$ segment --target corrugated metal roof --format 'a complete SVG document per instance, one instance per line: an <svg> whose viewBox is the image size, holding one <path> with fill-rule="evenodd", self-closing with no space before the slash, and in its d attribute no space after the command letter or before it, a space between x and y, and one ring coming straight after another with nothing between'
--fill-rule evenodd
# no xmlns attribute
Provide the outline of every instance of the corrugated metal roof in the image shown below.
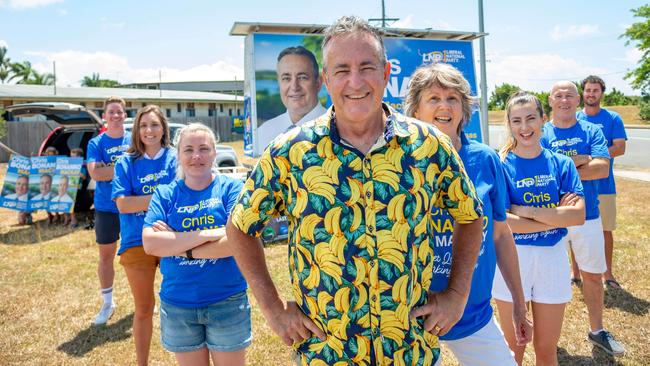
<svg viewBox="0 0 650 366"><path fill-rule="evenodd" d="M301 34L321 34L328 25L308 24L261 23L249 22L235 22L231 28L230 35L235 35L244 36L253 33L278 33ZM458 40L462 40L471 41L488 35L487 33L463 31L450 31L427 29L386 28L380 30L384 33L384 37L401 37L427 39Z"/></svg>
<svg viewBox="0 0 650 366"><path fill-rule="evenodd" d="M33 85L0 85L0 98L7 99L54 100L64 101L67 100L83 100L90 99L103 100L111 96L117 96L129 101L151 101L155 100L174 101L205 102L228 102L243 101L243 98L221 93L163 90L134 89L126 88L105 88L83 87L63 87L57 86L55 95L53 86Z"/></svg>

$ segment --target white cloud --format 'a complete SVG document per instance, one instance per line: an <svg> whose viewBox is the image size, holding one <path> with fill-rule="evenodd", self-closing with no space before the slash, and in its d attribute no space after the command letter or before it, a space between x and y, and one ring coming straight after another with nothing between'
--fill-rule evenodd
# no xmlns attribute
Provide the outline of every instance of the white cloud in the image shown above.
<svg viewBox="0 0 650 366"><path fill-rule="evenodd" d="M0 0L0 7L8 7L19 10L39 7L51 5L51 4L63 2L63 0Z"/></svg>
<svg viewBox="0 0 650 366"><path fill-rule="evenodd" d="M413 14L408 14L406 17L399 20L391 24L390 23L390 27L397 28L404 28L408 29L413 28Z"/></svg>
<svg viewBox="0 0 650 366"><path fill-rule="evenodd" d="M489 89L493 89L495 85L500 85L504 83L514 84L524 89L537 92L544 91L548 91L554 82L562 80L578 80L589 74L602 75L612 71L599 67L594 67L582 64L574 59L563 57L557 54L543 53L541 54L509 55L504 55L500 57L490 57L490 61L487 65Z"/></svg>
<svg viewBox="0 0 650 366"><path fill-rule="evenodd" d="M641 59L643 55L643 52L637 48L627 49L623 57L619 58L614 58L614 60L618 61L622 61L632 65L637 65Z"/></svg>
<svg viewBox="0 0 650 366"><path fill-rule="evenodd" d="M9 47L8 43L5 40L1 39L0 40L0 47L4 47L8 49Z"/></svg>
<svg viewBox="0 0 650 366"><path fill-rule="evenodd" d="M570 39L574 39L580 37L597 33L599 30L599 25L581 24L583 25L571 25L567 27L563 27L559 25L555 25L552 30L550 34L551 38L555 41Z"/></svg>
<svg viewBox="0 0 650 366"><path fill-rule="evenodd" d="M64 16L68 14L67 10L63 9L59 9L57 12L59 15Z"/></svg>
<svg viewBox="0 0 650 366"><path fill-rule="evenodd" d="M52 53L44 52L28 52L27 54L34 57L43 59L46 61L33 62L34 68L40 72L52 72L52 61L56 61L57 77L57 85L66 86L79 86L84 76L89 76L93 73L99 73L102 78L117 80L121 83L159 81L159 70L161 71L163 82L180 81L229 80L237 79L242 80L244 76L243 68L225 61L217 61L211 64L205 64L185 69L179 69L167 67L153 68L135 68L130 66L127 58L107 52L100 52L88 53L79 51L70 50Z"/></svg>

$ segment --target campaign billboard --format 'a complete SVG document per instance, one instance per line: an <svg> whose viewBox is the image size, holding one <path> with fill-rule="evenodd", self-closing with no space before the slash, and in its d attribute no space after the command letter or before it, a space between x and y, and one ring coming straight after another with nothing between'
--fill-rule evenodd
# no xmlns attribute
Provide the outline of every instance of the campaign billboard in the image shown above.
<svg viewBox="0 0 650 366"><path fill-rule="evenodd" d="M246 45L247 50L246 61L245 107L247 118L244 134L245 152L248 156L259 156L271 140L295 124L299 124L320 114L331 104L325 85L318 80L309 80L313 73L311 69L315 67L320 72L322 68L321 35L302 34L253 33L247 36ZM473 50L471 41L458 41L391 37L384 40L388 59L392 65L383 100L401 112L403 100L407 94L411 75L419 65L434 63L448 63L458 68L469 82L473 95L478 95ZM482 141L479 113L477 109L473 114L465 130L469 138ZM292 55L292 59L286 58L287 54Z"/></svg>

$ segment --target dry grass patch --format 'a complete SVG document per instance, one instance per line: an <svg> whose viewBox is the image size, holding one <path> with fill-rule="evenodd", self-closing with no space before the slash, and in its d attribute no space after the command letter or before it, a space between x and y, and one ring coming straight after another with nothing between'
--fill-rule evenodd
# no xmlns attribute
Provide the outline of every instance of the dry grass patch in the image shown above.
<svg viewBox="0 0 650 366"><path fill-rule="evenodd" d="M115 297L118 305L117 311L106 327L91 327L91 322L100 305L96 267L97 253L93 232L81 229L73 230L40 225L40 237L35 226L15 226L15 211L0 210L0 335L0 365L125 365L136 364L131 335L133 306L125 275L120 265L116 263ZM586 309L579 291L574 290L574 300L568 305L559 351L561 365L650 365L649 315L650 281L646 268L650 260L650 213L642 202L650 201L650 192L648 183L619 180L619 228L616 232L616 274L626 290L606 293L605 325L628 347L628 353L625 357L614 359L593 348L585 338L588 329ZM252 298L254 342L248 351L247 361L248 365L288 365L291 352L270 330ZM287 245L280 244L266 248L267 261L275 282L286 300L291 296L287 266ZM173 355L163 350L160 344L159 319L156 313L150 361L151 365L166 365L176 363ZM445 364L455 365L455 359L444 350ZM525 359L528 366L535 363L530 349ZM5 163L0 168L0 180L4 177ZM45 216L36 216L41 222Z"/></svg>

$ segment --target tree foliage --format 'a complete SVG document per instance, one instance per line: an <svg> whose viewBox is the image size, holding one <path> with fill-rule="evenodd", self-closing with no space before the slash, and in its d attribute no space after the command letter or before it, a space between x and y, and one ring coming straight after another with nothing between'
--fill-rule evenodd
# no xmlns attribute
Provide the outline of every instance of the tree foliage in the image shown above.
<svg viewBox="0 0 650 366"><path fill-rule="evenodd" d="M10 74L11 70L11 62L9 57L7 57L7 48L3 46L1 47L0 48L0 83L4 84L6 80L7 80Z"/></svg>
<svg viewBox="0 0 650 366"><path fill-rule="evenodd" d="M507 83L503 83L502 85L496 87L491 94L489 99L488 106L488 110L504 110L508 99L512 94L522 89L517 86Z"/></svg>
<svg viewBox="0 0 650 366"><path fill-rule="evenodd" d="M625 45L634 44L642 53L642 55L637 68L627 73L625 77L627 80L631 80L631 86L635 89L645 92L650 92L650 5L646 4L638 8L631 10L635 16L644 19L631 25L626 30L620 37L627 39Z"/></svg>
<svg viewBox="0 0 650 366"><path fill-rule="evenodd" d="M644 101L639 104L639 116L642 120L650 122L650 102L646 101Z"/></svg>
<svg viewBox="0 0 650 366"><path fill-rule="evenodd" d="M81 87L115 87L119 85L119 84L116 80L106 79L101 78L99 73L94 73L90 76L85 76L81 81Z"/></svg>
<svg viewBox="0 0 650 366"><path fill-rule="evenodd" d="M605 94L603 98L603 104L607 106L620 106L632 104L632 98L631 98L615 88L613 88L610 92Z"/></svg>

